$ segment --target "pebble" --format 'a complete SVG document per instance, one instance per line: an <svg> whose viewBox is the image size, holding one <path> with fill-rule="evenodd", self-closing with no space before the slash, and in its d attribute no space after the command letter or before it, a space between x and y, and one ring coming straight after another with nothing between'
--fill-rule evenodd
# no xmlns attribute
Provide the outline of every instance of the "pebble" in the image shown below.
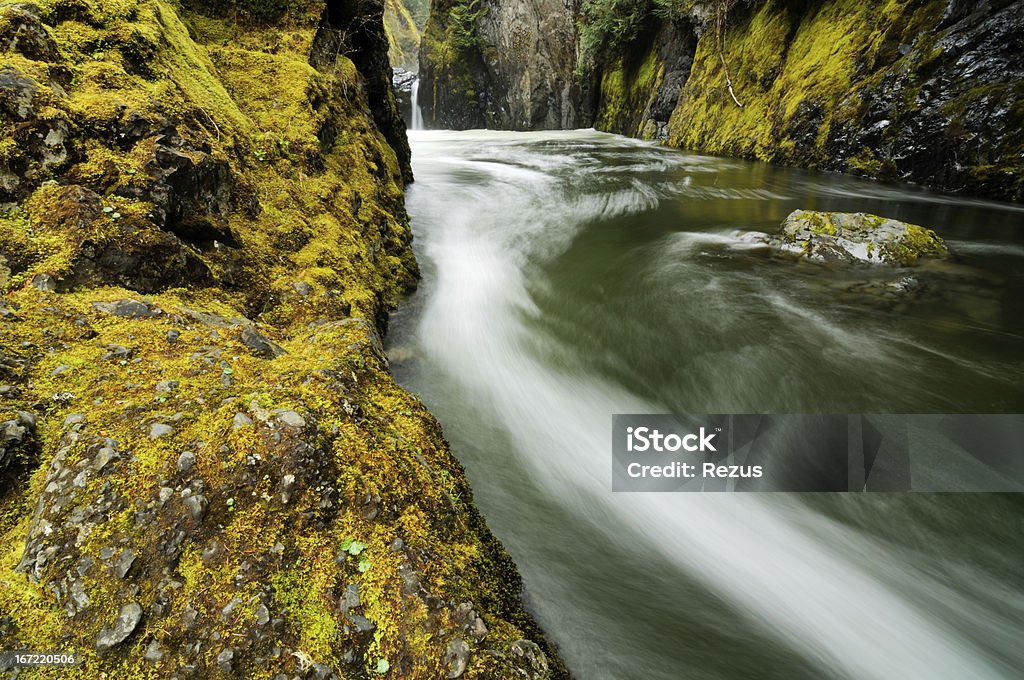
<svg viewBox="0 0 1024 680"><path fill-rule="evenodd" d="M179 472L186 474L191 471L196 461L196 457L194 453L190 451L184 451L179 457L177 463L177 468Z"/></svg>
<svg viewBox="0 0 1024 680"><path fill-rule="evenodd" d="M34 276L31 283L32 287L43 292L55 292L57 287L54 278L48 274L42 273Z"/></svg>
<svg viewBox="0 0 1024 680"><path fill-rule="evenodd" d="M162 423L155 423L150 426L149 437L152 439L158 439L173 433L174 429L170 426Z"/></svg>
<svg viewBox="0 0 1024 680"><path fill-rule="evenodd" d="M147 647L144 657L145 660L151 662L157 662L163 659L165 654L161 646L157 640L153 639Z"/></svg>
<svg viewBox="0 0 1024 680"><path fill-rule="evenodd" d="M205 515L208 507L208 503L205 497L200 494L195 495L190 495L184 498L183 502L193 518L198 521L202 519Z"/></svg>
<svg viewBox="0 0 1024 680"><path fill-rule="evenodd" d="M276 413L276 418L279 423L287 427L300 428L305 427L306 423L303 417L295 411L291 410L286 410Z"/></svg>
<svg viewBox="0 0 1024 680"><path fill-rule="evenodd" d="M468 644L459 637L448 644L445 656L445 660L449 670L447 678L452 679L461 677L465 671L467 666L470 652Z"/></svg>
<svg viewBox="0 0 1024 680"><path fill-rule="evenodd" d="M96 640L96 649L100 652L106 651L121 643L128 638L137 627L142 617L142 608L137 602L123 605L116 620L112 625L103 627L98 634Z"/></svg>
<svg viewBox="0 0 1024 680"><path fill-rule="evenodd" d="M250 417L243 413L236 413L233 420L233 429L237 430L254 426L254 421Z"/></svg>

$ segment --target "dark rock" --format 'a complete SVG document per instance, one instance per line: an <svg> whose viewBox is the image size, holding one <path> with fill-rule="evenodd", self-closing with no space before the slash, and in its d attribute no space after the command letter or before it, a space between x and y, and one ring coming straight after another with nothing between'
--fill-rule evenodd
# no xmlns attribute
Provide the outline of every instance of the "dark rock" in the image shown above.
<svg viewBox="0 0 1024 680"><path fill-rule="evenodd" d="M176 235L185 242L205 250L213 248L215 242L234 248L239 245L228 228L227 217L231 209L231 194L234 184L234 179L228 162L201 152L186 153L164 145L157 145L148 168L155 181L145 197L154 204L154 219L159 227Z"/></svg>
<svg viewBox="0 0 1024 680"><path fill-rule="evenodd" d="M142 607L136 603L130 603L121 607L118 617L111 625L103 627L98 634L96 640L96 650L102 653L124 642L136 629L142 618Z"/></svg>
<svg viewBox="0 0 1024 680"><path fill-rule="evenodd" d="M181 333L177 330L173 329L167 332L167 341L172 344L176 343L180 337Z"/></svg>
<svg viewBox="0 0 1024 680"><path fill-rule="evenodd" d="M284 349L271 341L251 326L245 326L241 333L241 341L245 346L264 358L274 358L283 355L287 353Z"/></svg>
<svg viewBox="0 0 1024 680"><path fill-rule="evenodd" d="M23 74L12 66L4 66L0 71L0 111L15 120L25 121L35 116L36 112L34 98L39 88L35 81Z"/></svg>
<svg viewBox="0 0 1024 680"><path fill-rule="evenodd" d="M15 52L33 61L56 62L59 58L59 49L40 19L36 5L25 3L5 6L0 11L0 51Z"/></svg>

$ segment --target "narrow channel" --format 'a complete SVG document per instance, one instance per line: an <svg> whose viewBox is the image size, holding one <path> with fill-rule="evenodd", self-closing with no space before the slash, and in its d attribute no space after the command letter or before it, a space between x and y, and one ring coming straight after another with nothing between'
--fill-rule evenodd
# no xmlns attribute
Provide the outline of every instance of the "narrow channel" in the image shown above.
<svg viewBox="0 0 1024 680"><path fill-rule="evenodd" d="M1024 662L1024 502L1011 495L871 494L612 494L610 434L612 413L839 413L1020 412L1024 404L1024 208L948 197L913 188L681 152L591 131L540 133L418 131L411 133L416 181L407 196L424 281L419 292L393 316L388 350L396 377L436 414L470 478L477 502L523 573L529 605L577 677L585 680L1018 678ZM852 270L774 259L736 236L742 230L771 231L795 208L874 213L931 227L958 253L955 261L912 270Z"/></svg>

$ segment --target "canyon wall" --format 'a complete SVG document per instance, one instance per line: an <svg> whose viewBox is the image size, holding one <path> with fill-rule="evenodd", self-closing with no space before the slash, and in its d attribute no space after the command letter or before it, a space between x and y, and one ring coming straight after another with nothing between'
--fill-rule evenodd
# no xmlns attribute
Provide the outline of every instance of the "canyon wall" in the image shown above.
<svg viewBox="0 0 1024 680"><path fill-rule="evenodd" d="M381 344L388 313L418 281L402 189L411 176L408 142L391 93L382 0L323 1L227 0L216 2L40 0L0 5L0 289L0 650L70 650L82 654L76 677L245 677L559 678L565 669L522 606L520 576L474 506L471 491L436 422L419 401L394 384Z"/></svg>

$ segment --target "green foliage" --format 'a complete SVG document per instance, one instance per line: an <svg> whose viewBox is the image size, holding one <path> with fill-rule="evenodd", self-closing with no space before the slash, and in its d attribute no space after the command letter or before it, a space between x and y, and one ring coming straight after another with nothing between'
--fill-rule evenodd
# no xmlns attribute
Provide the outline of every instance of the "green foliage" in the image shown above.
<svg viewBox="0 0 1024 680"><path fill-rule="evenodd" d="M588 0L582 10L580 21L580 65L584 70L595 66L597 55L610 51L617 54L636 39L643 27L652 16L655 5L655 0Z"/></svg>
<svg viewBox="0 0 1024 680"><path fill-rule="evenodd" d="M246 20L253 23L271 23L279 20L287 14L299 9L300 3L293 0L210 0L206 2L196 2L192 0L187 0L183 4L191 9L219 16L232 17Z"/></svg>
<svg viewBox="0 0 1024 680"><path fill-rule="evenodd" d="M480 5L480 0L468 0L468 2L461 2L453 6L449 13L448 34L449 40L454 47L461 49L468 49L474 47L477 43L476 26L478 19L488 10Z"/></svg>

